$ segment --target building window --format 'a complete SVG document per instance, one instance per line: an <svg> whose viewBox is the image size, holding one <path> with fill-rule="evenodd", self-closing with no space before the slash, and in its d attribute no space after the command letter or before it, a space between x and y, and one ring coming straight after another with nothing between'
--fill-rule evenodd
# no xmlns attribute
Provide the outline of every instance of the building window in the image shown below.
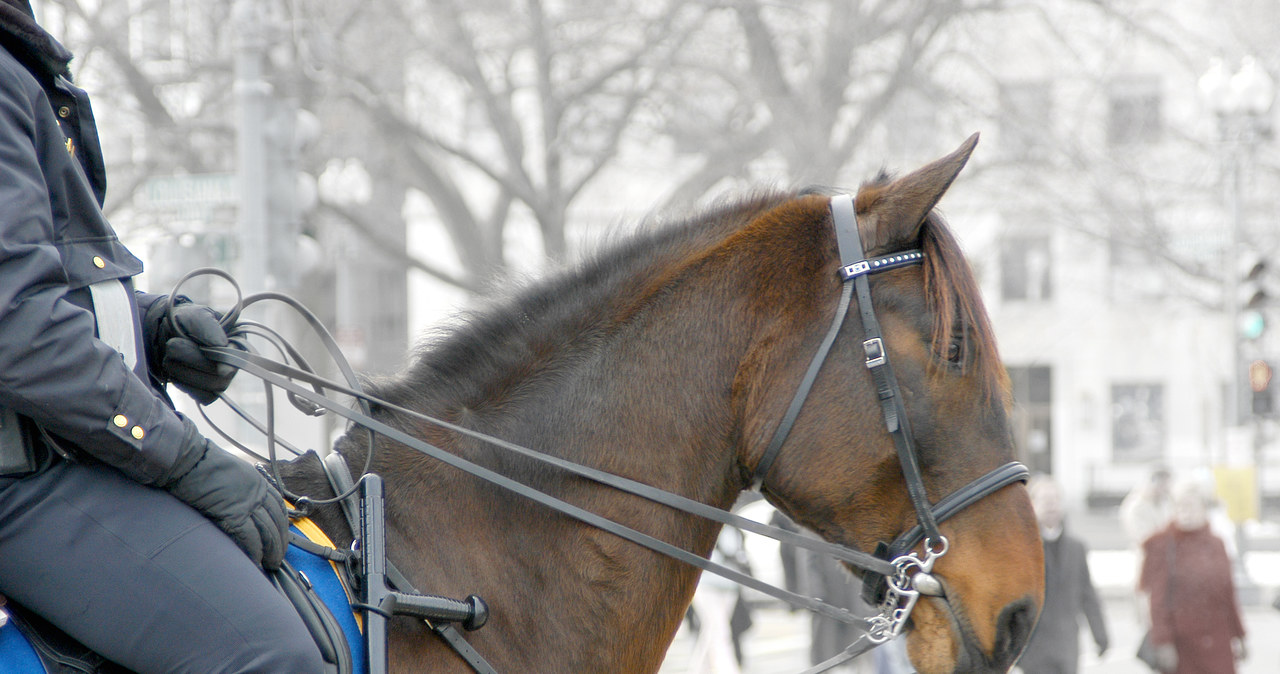
<svg viewBox="0 0 1280 674"><path fill-rule="evenodd" d="M1164 455L1165 435L1164 404L1164 387L1160 384L1115 384L1111 388L1113 460L1117 462L1130 462L1147 461L1160 458Z"/></svg>
<svg viewBox="0 0 1280 674"><path fill-rule="evenodd" d="M1053 108L1051 83L1047 81L1028 81L1015 83L1003 83L1000 87L1000 124L1002 149L1009 158L1024 161L1044 160L1048 157L1051 145L1052 119Z"/></svg>
<svg viewBox="0 0 1280 674"><path fill-rule="evenodd" d="M1163 131L1161 82L1157 76L1132 76L1114 80L1108 88L1107 140L1112 146L1151 143L1159 140Z"/></svg>
<svg viewBox="0 0 1280 674"><path fill-rule="evenodd" d="M1113 238L1108 241L1110 291L1112 303L1145 303L1159 300L1169 295L1170 276L1161 270L1149 251L1133 241Z"/></svg>
<svg viewBox="0 0 1280 674"><path fill-rule="evenodd" d="M1000 255L1001 285L1001 298L1007 301L1018 301L1041 302L1052 299L1052 272L1049 236L1014 236L1004 238L1001 243Z"/></svg>
<svg viewBox="0 0 1280 674"><path fill-rule="evenodd" d="M1047 366L1010 366L1006 368L1011 382L1014 407L1012 416L1014 440L1023 460L1033 472L1053 473L1052 416L1052 369Z"/></svg>

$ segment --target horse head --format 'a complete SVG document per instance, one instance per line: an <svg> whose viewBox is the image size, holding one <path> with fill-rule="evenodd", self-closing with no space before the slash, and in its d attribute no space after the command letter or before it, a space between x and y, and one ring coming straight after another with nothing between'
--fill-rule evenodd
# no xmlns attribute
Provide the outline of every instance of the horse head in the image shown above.
<svg viewBox="0 0 1280 674"><path fill-rule="evenodd" d="M833 317L841 290L841 261L825 198L797 199L772 212L760 235L785 238L760 285L761 305L774 313L746 359L733 392L745 426L739 461L746 475L755 470L763 495L784 513L833 542L870 551L917 525L920 516L910 500L904 465L883 408L886 392L900 398L903 429L912 445L927 502L932 505L1015 459L1008 418L1009 388L974 278L952 234L933 209L968 159L977 135L952 154L898 179L882 176L858 190L853 208L866 260L908 250L921 250L924 260L868 277L871 303L897 390L891 391L872 374L862 296L855 299L844 320ZM919 601L906 624L909 657L921 673L1007 671L1029 638L1043 600L1043 552L1026 488L1017 482L995 488L938 526L944 540L920 543L936 552L946 548L931 571L942 587ZM839 327L790 431L773 457L766 451L827 325L834 319ZM765 460L764 475L755 467Z"/></svg>

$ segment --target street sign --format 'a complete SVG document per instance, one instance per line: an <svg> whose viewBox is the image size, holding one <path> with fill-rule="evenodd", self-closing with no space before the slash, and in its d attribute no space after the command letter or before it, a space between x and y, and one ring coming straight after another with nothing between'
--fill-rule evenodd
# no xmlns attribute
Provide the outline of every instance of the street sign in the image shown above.
<svg viewBox="0 0 1280 674"><path fill-rule="evenodd" d="M1233 523L1239 524L1252 519L1257 519L1259 515L1259 504L1256 473L1254 466L1231 467L1227 466L1216 466L1213 470L1216 492L1225 507L1226 513Z"/></svg>
<svg viewBox="0 0 1280 674"><path fill-rule="evenodd" d="M210 173L154 177L145 182L141 191L142 200L146 206L155 209L223 206L237 204L239 196L239 190L235 173Z"/></svg>

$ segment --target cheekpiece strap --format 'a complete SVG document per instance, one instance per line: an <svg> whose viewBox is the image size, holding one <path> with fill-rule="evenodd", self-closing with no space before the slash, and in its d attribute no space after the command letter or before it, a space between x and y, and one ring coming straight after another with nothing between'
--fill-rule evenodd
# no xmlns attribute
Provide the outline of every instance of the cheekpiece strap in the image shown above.
<svg viewBox="0 0 1280 674"><path fill-rule="evenodd" d="M831 199L830 208L842 266L839 271L843 287L841 297L829 328L771 439L751 476L750 485L751 490L759 490L791 429L816 379L818 372L834 342L852 300L854 284L849 283L875 273L921 263L924 258L923 252L915 248L871 259L863 259L863 250L854 212L852 196L842 195ZM868 366L874 367L885 363L884 349L876 328L875 336L864 343ZM885 414L892 418L888 423L891 432L897 428L896 413L891 403L892 396L877 377L881 401L890 400ZM871 308L869 290L860 289L859 302L864 324L875 321Z"/></svg>

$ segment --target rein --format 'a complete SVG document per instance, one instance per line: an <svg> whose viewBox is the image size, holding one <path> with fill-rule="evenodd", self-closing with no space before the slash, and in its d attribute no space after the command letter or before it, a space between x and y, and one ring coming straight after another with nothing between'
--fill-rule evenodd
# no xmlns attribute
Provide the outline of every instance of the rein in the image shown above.
<svg viewBox="0 0 1280 674"><path fill-rule="evenodd" d="M936 560L947 552L949 542L938 530L938 523L1004 487L1029 477L1024 465L1014 462L1001 466L931 506L925 488L904 407L872 307L868 275L920 263L925 255L917 249L865 260L850 195L832 197L831 210L841 256L842 294L833 322L752 477L752 488L761 488L833 344L856 291L864 329L866 362L875 380L887 428L893 437L919 524L873 555L768 525L642 483L551 456L378 399L363 392L332 337L313 314L291 298L277 293L263 293L244 298L224 318L224 325L234 324L242 308L265 299L282 300L305 318L339 366L349 386L317 376L290 346L279 347L286 360L290 355L301 366L296 368L238 347L205 347L208 358L237 367L261 379L266 388L282 388L296 407L312 415L330 411L369 431L371 437L365 467L355 485L327 502L295 497L301 503L347 502L368 475L377 434L573 518L655 551L791 604L846 623L862 625L866 633L837 656L802 673L817 674L842 663L900 634L921 594L942 596L941 584L930 573ZM864 590L880 605L880 614L866 618L819 600L782 589L541 492L477 464L443 450L372 417L372 405L417 419L686 513L762 535L785 544L832 556L864 571ZM275 438L270 394L265 425L259 424L236 406L232 409L266 434L271 464L275 464ZM359 411L329 399L325 390L355 398ZM277 344L285 341L266 327L255 324L257 334ZM196 270L182 279L179 284L200 273L217 274L237 287L231 276L217 270ZM923 559L911 550L921 541L925 542Z"/></svg>

